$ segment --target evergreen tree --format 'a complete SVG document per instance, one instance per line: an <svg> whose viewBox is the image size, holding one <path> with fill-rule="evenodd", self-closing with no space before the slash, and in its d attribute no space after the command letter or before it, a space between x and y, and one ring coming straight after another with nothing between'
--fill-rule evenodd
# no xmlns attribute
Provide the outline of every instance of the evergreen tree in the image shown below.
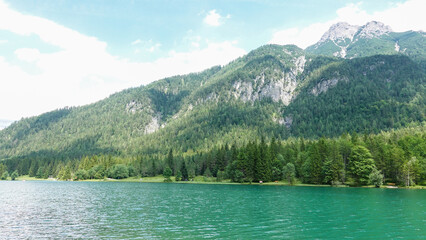
<svg viewBox="0 0 426 240"><path fill-rule="evenodd" d="M338 149L337 142L333 141L330 146L329 151L329 155L323 166L324 179L324 183L328 184L332 184L342 182L344 182L344 168L343 159Z"/></svg>
<svg viewBox="0 0 426 240"><path fill-rule="evenodd" d="M213 176L212 175L212 174L209 168L208 167L204 173L204 176L208 178Z"/></svg>
<svg viewBox="0 0 426 240"><path fill-rule="evenodd" d="M173 150L171 149L170 148L167 158L167 166L172 170L172 174L174 171L174 166L175 162L174 164Z"/></svg>
<svg viewBox="0 0 426 240"><path fill-rule="evenodd" d="M34 160L32 162L31 160L31 165L29 171L29 176L31 177L35 177L37 174L39 166L38 165L38 161Z"/></svg>
<svg viewBox="0 0 426 240"><path fill-rule="evenodd" d="M172 172L171 168L167 166L164 170L163 173L164 178L164 182L171 182L171 181L170 177L172 176Z"/></svg>
<svg viewBox="0 0 426 240"><path fill-rule="evenodd" d="M319 151L318 146L317 144L313 144L310 149L310 155L309 153L310 163L310 167L311 171L310 176L310 180L314 183L319 184L323 182L323 162L321 158L321 155Z"/></svg>
<svg viewBox="0 0 426 240"><path fill-rule="evenodd" d="M188 175L188 171L186 165L185 160L183 160L181 168L182 180L185 181L189 179Z"/></svg>
<svg viewBox="0 0 426 240"><path fill-rule="evenodd" d="M265 142L264 136L263 138L262 136L261 141L259 147L259 154L260 156L257 163L256 168L257 179L260 181L266 182L270 181L271 177L271 169L270 162L269 157L270 159L270 155L268 152L268 148Z"/></svg>
<svg viewBox="0 0 426 240"><path fill-rule="evenodd" d="M248 175L251 170L250 168L249 170L249 162L248 157L246 153L245 149L241 149L238 154L237 161L237 169L242 172L245 177L248 177Z"/></svg>

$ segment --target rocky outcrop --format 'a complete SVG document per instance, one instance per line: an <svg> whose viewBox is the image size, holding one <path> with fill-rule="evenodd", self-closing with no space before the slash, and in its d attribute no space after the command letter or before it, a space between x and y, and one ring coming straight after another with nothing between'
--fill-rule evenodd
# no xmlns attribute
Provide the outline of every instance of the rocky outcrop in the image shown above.
<svg viewBox="0 0 426 240"><path fill-rule="evenodd" d="M143 104L138 102L134 100L130 101L130 102L126 104L126 111L129 113L135 114L137 112L143 109Z"/></svg>
<svg viewBox="0 0 426 240"><path fill-rule="evenodd" d="M351 25L345 22L340 22L331 26L329 30L323 34L323 35L318 43L326 42L326 41L330 40L334 42L338 42L347 40L348 39L352 40L355 34L358 30L360 26L352 25Z"/></svg>
<svg viewBox="0 0 426 240"><path fill-rule="evenodd" d="M361 39L368 39L377 38L392 31L390 27L383 24L383 23L375 21L371 21L362 26L351 25L347 23L343 22L337 23L331 26L329 30L325 33L324 33L319 42L312 46L308 48L312 51L319 49L321 49L321 46L331 43L335 45L338 51L332 50L335 52L329 53L336 57L346 58L348 54L351 55L348 51L352 45ZM396 51L399 51L399 48L395 47ZM327 45L326 49L331 48Z"/></svg>
<svg viewBox="0 0 426 240"><path fill-rule="evenodd" d="M372 22L369 22L363 26L359 28L358 32L356 33L356 37L365 38L371 39L388 33L392 31L392 29L388 26L387 26L380 22L374 21L370 21Z"/></svg>
<svg viewBox="0 0 426 240"><path fill-rule="evenodd" d="M295 96L294 92L297 86L297 75L303 72L306 62L305 56L300 56L296 58L295 57L293 62L294 66L289 72L280 72L281 78L277 79L267 79L264 74L262 74L254 79L254 81L245 81L243 80L235 81L233 85L233 89L231 90L231 94L235 99L239 99L244 102L252 102L263 99L270 98L275 102L280 102L287 106Z"/></svg>
<svg viewBox="0 0 426 240"><path fill-rule="evenodd" d="M280 124L280 125L284 125L286 128L290 128L293 122L293 120L292 116L284 116L286 117L277 118L279 119L274 118L273 121L274 121Z"/></svg>
<svg viewBox="0 0 426 240"><path fill-rule="evenodd" d="M340 22L333 25L330 28L326 33L324 33L320 40L317 44L320 44L324 42L331 41L335 43L345 42L348 38L351 42L357 38L367 38L372 39L370 38L378 37L384 34L391 32L393 30L389 27L380 22L376 21L371 21L362 26L351 25L345 22Z"/></svg>
<svg viewBox="0 0 426 240"><path fill-rule="evenodd" d="M271 98L275 102L281 101L284 105L288 105L294 97L294 91L297 86L297 82L295 76L291 73L286 73L283 78L276 80L270 80L265 84L266 80L262 80L263 76L259 77L255 80L255 83L261 83L257 85L257 90L255 90L252 82L236 81L233 85L232 95L235 99L239 99L244 102L253 102L257 100L261 100L267 98Z"/></svg>
<svg viewBox="0 0 426 240"><path fill-rule="evenodd" d="M158 113L157 115L152 117L151 121L145 126L145 130L144 133L146 134L150 134L156 132L160 127L161 116Z"/></svg>
<svg viewBox="0 0 426 240"><path fill-rule="evenodd" d="M305 65L307 61L305 57L305 56L301 55L303 56L298 57L295 61L294 64L295 62L295 68L292 69L293 75L296 76L301 73L303 73Z"/></svg>
<svg viewBox="0 0 426 240"><path fill-rule="evenodd" d="M399 42L395 42L395 51L398 52L400 51L400 47L398 43Z"/></svg>
<svg viewBox="0 0 426 240"><path fill-rule="evenodd" d="M327 92L329 88L335 86L339 81L343 81L347 82L348 80L349 79L345 77L341 78L339 78L335 77L337 78L327 79L329 80L324 80L317 84L311 91L312 94L316 96L324 92Z"/></svg>

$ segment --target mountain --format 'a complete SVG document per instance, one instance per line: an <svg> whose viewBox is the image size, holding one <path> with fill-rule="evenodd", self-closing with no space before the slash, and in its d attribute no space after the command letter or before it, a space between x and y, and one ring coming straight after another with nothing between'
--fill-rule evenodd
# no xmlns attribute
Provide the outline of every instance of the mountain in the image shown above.
<svg viewBox="0 0 426 240"><path fill-rule="evenodd" d="M342 22L334 24L330 28L322 37L319 42L305 49L309 53L319 55L339 57L349 59L359 57L363 57L381 54L400 54L408 56L418 61L423 61L426 57L426 52L425 48L426 44L425 38L426 36L424 32L409 31L400 33L393 32L391 28L380 22L373 21L361 26L357 26Z"/></svg>
<svg viewBox="0 0 426 240"><path fill-rule="evenodd" d="M166 154L171 147L177 152L190 154L196 151L206 151L215 146L234 143L241 144L264 135L285 139L291 137L315 138L322 136L337 136L347 132L377 132L424 122L425 118L425 93L426 71L422 64L424 60L424 34L418 32L392 33L390 28L374 21L362 27L340 24L333 25L318 43L304 50L292 45L265 45L222 67L218 66L196 73L162 79L145 86L124 90L96 103L81 107L64 108L16 122L0 132L0 159L27 159L36 158L71 159L94 154L103 154L128 156ZM397 37L400 51L389 51L389 45L377 49L374 44L382 46L382 42L390 42ZM340 54L345 47L346 54L333 56L336 50Z"/></svg>

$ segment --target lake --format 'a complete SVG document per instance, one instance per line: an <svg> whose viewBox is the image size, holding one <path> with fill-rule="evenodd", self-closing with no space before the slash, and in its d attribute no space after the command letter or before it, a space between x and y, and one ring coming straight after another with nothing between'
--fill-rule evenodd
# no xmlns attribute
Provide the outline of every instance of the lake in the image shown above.
<svg viewBox="0 0 426 240"><path fill-rule="evenodd" d="M22 182L0 181L0 239L44 238L61 239L193 239L269 239L276 238L309 239L315 238L324 239L360 238L375 239L403 238L410 239L426 239L426 190L307 187L231 185L176 184L156 183L94 182L72 182L30 181Z"/></svg>

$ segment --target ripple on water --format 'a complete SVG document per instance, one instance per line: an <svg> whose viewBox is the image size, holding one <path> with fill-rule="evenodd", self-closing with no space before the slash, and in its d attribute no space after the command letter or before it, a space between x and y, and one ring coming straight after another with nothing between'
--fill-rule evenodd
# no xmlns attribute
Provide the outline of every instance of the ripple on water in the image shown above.
<svg viewBox="0 0 426 240"><path fill-rule="evenodd" d="M50 238L63 239L89 238L126 239L213 239L318 238L336 239L349 238L370 238L374 239L393 238L426 239L426 228L425 191L373 189L345 189L305 187L237 186L174 184L120 183L72 182L10 182L0 181L0 239Z"/></svg>

